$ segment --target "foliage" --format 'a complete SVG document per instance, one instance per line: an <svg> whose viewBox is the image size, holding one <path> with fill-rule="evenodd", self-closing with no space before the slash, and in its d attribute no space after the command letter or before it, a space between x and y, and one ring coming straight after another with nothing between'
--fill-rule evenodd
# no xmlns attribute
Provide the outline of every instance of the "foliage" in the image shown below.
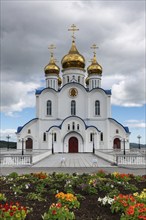
<svg viewBox="0 0 146 220"><path fill-rule="evenodd" d="M5 194L1 193L0 194L0 201L6 201L7 200Z"/></svg>
<svg viewBox="0 0 146 220"><path fill-rule="evenodd" d="M58 199L58 203L59 202L64 206L68 207L69 209L78 208L79 208L80 204L77 200L77 197L72 194L73 193L68 193L66 194L62 192L59 193L54 196Z"/></svg>
<svg viewBox="0 0 146 220"><path fill-rule="evenodd" d="M111 211L114 212L121 212L122 214L120 220L136 220L141 219L146 220L146 204L142 203L140 203L131 195L124 195L120 194L119 196L115 197L114 201L111 206Z"/></svg>
<svg viewBox="0 0 146 220"><path fill-rule="evenodd" d="M26 216L30 211L31 210L27 207L22 206L18 203L13 204L13 203L8 204L7 202L6 204L2 205L4 204L0 204L0 220L23 220L27 217Z"/></svg>
<svg viewBox="0 0 146 220"><path fill-rule="evenodd" d="M62 204L60 203L53 204L55 203L53 203L50 207L48 211L49 212L44 213L43 217L42 215L43 220L71 220L75 219L75 217L74 213L69 211L69 210L66 206L62 206Z"/></svg>

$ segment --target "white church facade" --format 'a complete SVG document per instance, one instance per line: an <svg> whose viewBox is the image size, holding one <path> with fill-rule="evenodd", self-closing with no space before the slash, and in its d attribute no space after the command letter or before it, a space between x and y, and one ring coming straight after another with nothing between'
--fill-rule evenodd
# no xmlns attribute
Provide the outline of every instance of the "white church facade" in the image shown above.
<svg viewBox="0 0 146 220"><path fill-rule="evenodd" d="M30 150L42 149L49 150L53 153L66 153L93 152L98 150L113 149L129 149L129 137L130 133L128 127L125 127L114 119L111 117L111 90L104 90L101 86L102 72L102 68L97 61L96 55L95 51L90 65L85 70L85 58L79 53L73 36L72 44L68 54L63 57L61 62L62 68L62 74L60 73L60 69L57 65L52 50L49 64L44 68L45 74L46 86L44 89L36 90L36 117L21 127L18 127L17 132L17 149L22 149L22 144L19 140L24 140L24 148ZM93 49L95 49L96 45L93 45ZM124 140L124 146L123 144L121 140Z"/></svg>

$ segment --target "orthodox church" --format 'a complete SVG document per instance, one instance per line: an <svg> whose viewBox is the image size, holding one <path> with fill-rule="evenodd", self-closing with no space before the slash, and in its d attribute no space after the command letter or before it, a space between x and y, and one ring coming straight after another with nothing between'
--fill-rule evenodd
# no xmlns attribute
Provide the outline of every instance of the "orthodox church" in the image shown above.
<svg viewBox="0 0 146 220"><path fill-rule="evenodd" d="M68 153L91 152L96 153L100 150L124 149L129 149L129 141L128 141L130 133L128 127L125 127L117 121L111 117L111 90L104 90L101 85L102 75L102 67L97 61L95 49L97 48L95 44L92 46L93 50L93 57L89 66L85 69L85 57L78 51L75 40L74 33L78 30L74 24L69 30L73 31L72 42L69 52L61 59L62 73L60 73L60 69L56 62L53 51L54 47L52 44L50 48L51 52L50 61L44 68L46 85L45 89L36 90L35 97L36 95L36 117L21 127L18 127L17 132L17 149L21 149L22 147L20 140L24 142L24 149L29 150L44 149L50 151L53 153Z"/></svg>

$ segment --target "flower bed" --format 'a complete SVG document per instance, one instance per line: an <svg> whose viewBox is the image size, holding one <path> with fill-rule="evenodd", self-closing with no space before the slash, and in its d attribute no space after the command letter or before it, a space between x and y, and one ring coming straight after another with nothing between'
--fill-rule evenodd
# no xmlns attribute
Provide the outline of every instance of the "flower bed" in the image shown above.
<svg viewBox="0 0 146 220"><path fill-rule="evenodd" d="M74 219L81 220L123 220L134 220L141 219L146 220L146 176L135 176L131 174L122 174L118 173L106 174L103 169L94 174L85 174L79 175L75 173L71 175L59 173L47 174L42 172L23 175L19 176L17 173L13 173L7 176L0 177L1 190L0 197L0 220L4 220L8 219L13 220L54 220L52 219L61 220L70 220Z"/></svg>

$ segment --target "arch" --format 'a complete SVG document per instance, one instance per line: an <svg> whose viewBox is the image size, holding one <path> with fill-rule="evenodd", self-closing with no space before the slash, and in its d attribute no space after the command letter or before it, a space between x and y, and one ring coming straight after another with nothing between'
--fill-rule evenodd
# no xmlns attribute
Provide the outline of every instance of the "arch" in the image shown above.
<svg viewBox="0 0 146 220"><path fill-rule="evenodd" d="M121 149L121 142L119 138L115 138L113 142L113 149Z"/></svg>
<svg viewBox="0 0 146 220"><path fill-rule="evenodd" d="M68 149L69 153L78 153L78 139L75 137L71 137L69 140L69 151Z"/></svg>
<svg viewBox="0 0 146 220"><path fill-rule="evenodd" d="M33 148L33 142L32 138L28 138L26 141L26 150L32 150Z"/></svg>

